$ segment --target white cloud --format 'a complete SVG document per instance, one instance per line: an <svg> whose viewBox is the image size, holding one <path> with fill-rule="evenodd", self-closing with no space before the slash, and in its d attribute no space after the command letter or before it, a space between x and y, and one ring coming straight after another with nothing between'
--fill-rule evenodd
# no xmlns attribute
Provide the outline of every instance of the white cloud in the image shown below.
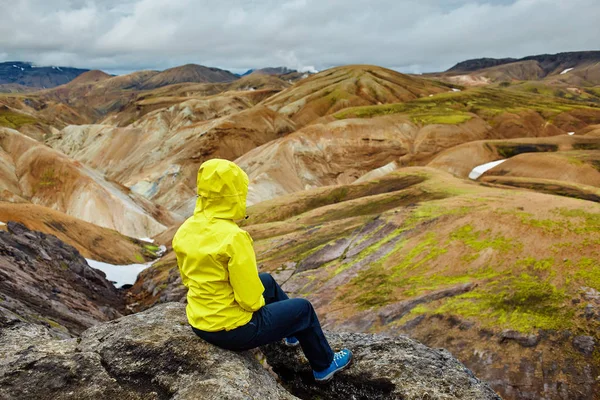
<svg viewBox="0 0 600 400"><path fill-rule="evenodd" d="M236 70L282 65L297 69L322 69L335 65L355 63L370 63L412 72L422 72L444 69L463 59L482 57L520 57L534 54L596 49L600 30L597 17L600 13L598 0L506 0L494 1L472 0L223 0L219 1L179 0L0 0L0 9L11 11L0 13L0 60L31 60L39 64L67 65L121 71L145 68L161 69L190 62Z"/></svg>

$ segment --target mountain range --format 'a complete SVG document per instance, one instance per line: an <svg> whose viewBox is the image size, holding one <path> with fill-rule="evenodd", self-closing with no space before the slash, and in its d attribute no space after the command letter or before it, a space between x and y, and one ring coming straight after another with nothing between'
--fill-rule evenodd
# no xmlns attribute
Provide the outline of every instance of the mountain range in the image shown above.
<svg viewBox="0 0 600 400"><path fill-rule="evenodd" d="M0 331L14 336L9 327L24 323L45 327L44 335L90 337L108 328L105 324L82 333L90 325L143 310L157 318L186 297L170 242L176 230L195 208L195 175L202 162L215 157L236 161L250 176L248 219L240 223L252 236L260 270L272 273L289 294L309 298L329 332L404 334L435 348L444 347L505 399L595 399L599 392L600 254L600 88L598 51L498 60L470 60L438 74L408 75L373 65L342 66L307 75L281 68L239 77L226 71L194 65L114 76L95 70L81 73L67 83L41 90L0 94L0 222L10 224L0 236L0 264L5 266L0 292ZM112 264L151 263L128 288L113 289L101 272L86 265L76 254ZM123 390L135 392L138 376L129 378L105 365ZM77 351L46 341L56 362L59 353L75 357ZM382 382L376 389L400 394L401 379ZM33 292L50 302L51 308L29 301ZM56 286L33 279L39 269ZM117 321L135 329L136 317ZM107 298L93 298L95 284ZM361 336L360 347L376 342ZM19 372L6 365L6 377ZM167 252L156 262L161 244ZM450 390L445 398L461 398ZM36 259L28 268L27 257Z"/></svg>
<svg viewBox="0 0 600 400"><path fill-rule="evenodd" d="M45 88L52 88L67 83L88 70L68 67L51 67L37 66L31 63L15 61L9 61L0 63L0 85L10 85L16 89L20 87Z"/></svg>
<svg viewBox="0 0 600 400"><path fill-rule="evenodd" d="M573 86L581 88L592 88L598 85L600 78L600 51L589 51L585 52L573 52L550 55L546 54L515 59L510 58L500 59L484 58L464 61L455 65L444 73L434 74L453 82L468 85L486 84L492 82L519 83L523 81L540 81L555 86Z"/></svg>
<svg viewBox="0 0 600 400"><path fill-rule="evenodd" d="M489 58L484 58L468 60L461 62L450 68L447 72L472 72L483 69L502 65L528 61L534 61L538 63L547 74L558 70L563 71L564 69L578 66L589 63L594 64L600 62L600 51L587 51L585 52L570 52L554 54L547 54L525 57L520 59L508 58L499 59Z"/></svg>
<svg viewBox="0 0 600 400"><path fill-rule="evenodd" d="M74 82L94 81L96 82L113 77L103 71L65 67L47 66L37 66L29 62L8 61L0 64L0 92L28 92L56 87L71 82L84 73L84 76ZM131 85L123 89L139 89L146 90L177 83L205 83L230 82L251 74L284 76L287 80L296 80L303 75L294 70L284 67L271 67L259 69L252 69L241 75L237 75L222 69L194 64L189 64L160 71L143 71L134 73L137 79L131 80Z"/></svg>

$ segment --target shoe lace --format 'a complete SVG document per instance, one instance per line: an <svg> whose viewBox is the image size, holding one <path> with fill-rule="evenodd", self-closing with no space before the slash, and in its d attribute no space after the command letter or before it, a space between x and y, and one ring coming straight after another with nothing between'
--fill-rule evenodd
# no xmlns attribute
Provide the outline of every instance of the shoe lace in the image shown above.
<svg viewBox="0 0 600 400"><path fill-rule="evenodd" d="M346 352L342 350L343 351L338 352L334 354L334 361L338 361L345 357L346 353Z"/></svg>

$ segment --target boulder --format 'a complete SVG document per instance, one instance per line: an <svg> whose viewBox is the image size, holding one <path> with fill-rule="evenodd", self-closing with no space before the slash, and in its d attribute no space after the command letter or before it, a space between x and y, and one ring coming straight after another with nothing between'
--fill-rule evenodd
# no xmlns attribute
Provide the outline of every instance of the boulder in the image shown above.
<svg viewBox="0 0 600 400"><path fill-rule="evenodd" d="M595 349L596 341L594 337L588 336L576 336L573 340L573 347L583 354L587 356L591 356Z"/></svg>
<svg viewBox="0 0 600 400"><path fill-rule="evenodd" d="M92 327L76 339L56 340L40 330L46 328L18 323L4 330L11 331L0 344L0 399L188 399L311 399L316 398L339 399L500 399L488 386L480 381L447 351L431 349L404 336L395 338L365 334L329 334L328 338L336 348L343 346L351 348L355 355L352 367L335 376L332 383L317 386L312 379L310 369L300 349L290 349L280 344L269 345L263 349L268 362L281 377L282 384L255 350L237 353L215 347L195 336L187 323L184 304L167 302L145 311ZM19 332L29 332L30 339L19 339Z"/></svg>
<svg viewBox="0 0 600 400"><path fill-rule="evenodd" d="M257 361L253 352L235 353L214 347L195 336L187 323L184 304L176 303L167 303L146 311L92 327L86 331L77 339L57 340L49 338L33 345L27 340L20 340L16 334L11 335L13 343L4 343L0 353L0 399L88 399L92 400L113 399L215 399L296 399L278 384L274 376ZM31 327L19 326L12 329L26 331Z"/></svg>
<svg viewBox="0 0 600 400"><path fill-rule="evenodd" d="M337 374L331 383L324 385L315 383L309 366L301 351L287 348L278 344L267 345L262 349L270 365L293 394L305 399L322 398L331 400L340 399L402 399L407 400L434 399L491 400L500 398L487 384L481 381L467 368L445 349L433 349L403 335L392 337L381 335L361 333L326 333L327 338L334 350L349 348L353 353L352 365L342 372Z"/></svg>

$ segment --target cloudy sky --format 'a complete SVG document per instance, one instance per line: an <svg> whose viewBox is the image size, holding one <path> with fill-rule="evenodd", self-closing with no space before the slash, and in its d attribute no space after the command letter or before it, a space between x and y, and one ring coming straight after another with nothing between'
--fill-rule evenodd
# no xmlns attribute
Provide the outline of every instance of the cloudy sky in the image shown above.
<svg viewBox="0 0 600 400"><path fill-rule="evenodd" d="M238 72L266 66L285 66L297 69L324 69L331 66L358 63L376 64L406 72L426 72L444 70L465 59L484 57L519 57L535 54L582 50L598 50L600 46L600 0L213 0L0 0L0 61L31 61L41 65L73 66L122 73L140 69L163 69L187 63L194 63L223 68Z"/></svg>

